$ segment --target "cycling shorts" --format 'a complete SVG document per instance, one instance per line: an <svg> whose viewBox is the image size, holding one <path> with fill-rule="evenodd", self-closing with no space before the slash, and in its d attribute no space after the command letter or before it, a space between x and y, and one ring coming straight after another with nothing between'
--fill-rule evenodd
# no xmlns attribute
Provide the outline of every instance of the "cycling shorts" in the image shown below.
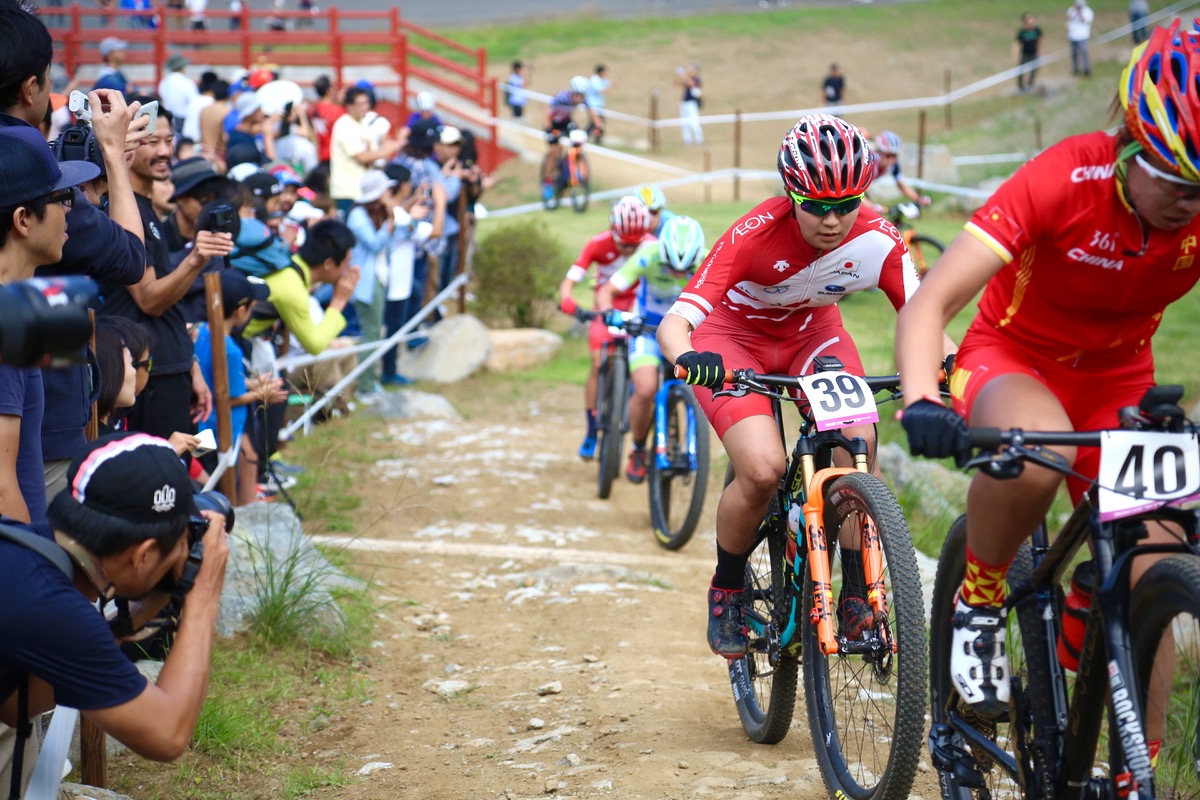
<svg viewBox="0 0 1200 800"><path fill-rule="evenodd" d="M631 372L639 368L648 366L656 368L661 360L661 351L655 336L650 334L642 334L629 342L629 362L628 367Z"/></svg>
<svg viewBox="0 0 1200 800"><path fill-rule="evenodd" d="M1084 370L1075 365L1041 358L998 333L972 328L956 356L951 385L955 409L969 421L971 409L983 388L994 378L1007 374L1025 374L1040 382L1059 400L1074 429L1079 431L1109 429L1117 427L1120 407L1137 405L1148 388L1155 384L1153 358L1149 348L1123 363L1115 363L1105 370ZM1073 503L1077 503L1098 474L1100 459L1100 448L1078 448L1074 469L1088 480L1068 476L1067 483Z"/></svg>
<svg viewBox="0 0 1200 800"><path fill-rule="evenodd" d="M551 144L556 143L563 137L568 136L571 130L575 127L572 122L568 121L561 124L554 124L545 129L545 136L546 142Z"/></svg>
<svg viewBox="0 0 1200 800"><path fill-rule="evenodd" d="M690 335L695 350L720 353L726 369L749 368L764 374L804 375L811 372L812 360L818 356L835 356L843 363L846 372L863 376L864 371L857 349L848 332L840 324L804 332L802 338L785 341L771 339L735 326L727 327L710 317ZM739 398L728 397L714 398L711 390L696 386L695 395L718 436L723 439L727 430L739 421L755 415L772 416L771 400L752 393Z"/></svg>

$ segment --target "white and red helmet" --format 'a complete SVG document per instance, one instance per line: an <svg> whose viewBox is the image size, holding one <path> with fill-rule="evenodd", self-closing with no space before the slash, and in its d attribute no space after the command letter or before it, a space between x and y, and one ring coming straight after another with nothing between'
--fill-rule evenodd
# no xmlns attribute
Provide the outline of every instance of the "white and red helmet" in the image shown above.
<svg viewBox="0 0 1200 800"><path fill-rule="evenodd" d="M783 138L778 157L778 168L787 192L815 199L834 199L854 196L864 193L874 177L873 157L866 139L857 127L833 115L818 113L802 117Z"/></svg>
<svg viewBox="0 0 1200 800"><path fill-rule="evenodd" d="M610 228L615 239L624 244L639 244L648 233L650 224L650 213L646 206L639 198L632 196L624 196L614 204L610 216Z"/></svg>

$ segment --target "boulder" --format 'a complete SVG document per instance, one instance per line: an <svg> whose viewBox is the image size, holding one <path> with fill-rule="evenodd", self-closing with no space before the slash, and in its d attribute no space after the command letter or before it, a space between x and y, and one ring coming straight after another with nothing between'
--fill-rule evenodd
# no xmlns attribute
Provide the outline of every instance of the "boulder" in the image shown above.
<svg viewBox="0 0 1200 800"><path fill-rule="evenodd" d="M488 330L476 317L463 314L442 319L428 330L428 343L416 350L401 349L397 368L399 373L411 379L444 383L458 382L472 374L487 361L492 346Z"/></svg>
<svg viewBox="0 0 1200 800"><path fill-rule="evenodd" d="M497 372L520 371L530 369L550 361L561 347L563 342L562 337L550 331L532 328L494 330L490 332L491 344L491 354L486 363L486 369Z"/></svg>
<svg viewBox="0 0 1200 800"><path fill-rule="evenodd" d="M442 396L426 392L412 390L386 391L370 405L365 407L364 412L387 419L445 419L458 420L460 416L452 405Z"/></svg>

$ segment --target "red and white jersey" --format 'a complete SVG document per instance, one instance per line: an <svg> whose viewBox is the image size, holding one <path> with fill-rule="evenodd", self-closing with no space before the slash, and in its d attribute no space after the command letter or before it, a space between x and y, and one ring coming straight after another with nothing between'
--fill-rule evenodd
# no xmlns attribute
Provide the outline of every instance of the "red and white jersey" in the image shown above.
<svg viewBox="0 0 1200 800"><path fill-rule="evenodd" d="M595 289L607 282L629 259L621 253L611 231L604 231L591 238L584 247L574 263L569 269L566 277L576 283L583 281L591 265L595 263L597 271ZM636 296L636 284L614 296L614 307L623 310L629 310ZM653 236L648 236L641 242L656 241Z"/></svg>
<svg viewBox="0 0 1200 800"><path fill-rule="evenodd" d="M806 329L841 323L836 303L848 294L880 287L898 310L918 287L919 278L900 234L893 225L863 205L846 238L834 250L818 250L805 241L794 218L790 198L778 197L762 202L734 224L716 243L708 257L669 312L685 317L695 330L710 316L773 336L788 337Z"/></svg>
<svg viewBox="0 0 1200 800"><path fill-rule="evenodd" d="M965 228L1002 258L1006 265L986 285L972 329L989 327L1033 352L1064 363L1101 367L1115 357L1126 357L1146 349L1167 305L1187 293L1200 277L1200 265L1194 261L1200 250L1200 217L1179 231L1150 230L1143 246L1142 224L1121 196L1114 173L1117 150L1116 138L1104 131L1067 138L1027 163L977 211Z"/></svg>

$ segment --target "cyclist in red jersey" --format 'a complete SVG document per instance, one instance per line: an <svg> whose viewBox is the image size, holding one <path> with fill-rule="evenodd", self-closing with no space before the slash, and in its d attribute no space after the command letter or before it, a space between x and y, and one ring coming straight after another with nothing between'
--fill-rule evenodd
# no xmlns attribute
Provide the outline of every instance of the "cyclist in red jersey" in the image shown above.
<svg viewBox="0 0 1200 800"><path fill-rule="evenodd" d="M1117 93L1125 110L1124 125L1114 134L1099 132L1069 137L1026 164L983 205L925 279L921 290L899 316L896 359L905 378L903 424L915 455L964 458L969 454L965 417L971 425L1038 430L1091 430L1115 427L1121 406L1136 405L1155 377L1151 341L1166 306L1189 291L1200 276L1200 264L1194 263L1200 212L1200 100L1195 95L1200 38L1175 24L1158 30L1132 55ZM1004 641L1005 574L1020 544L1044 520L1062 479L1058 473L1028 464L1019 478L1000 481L976 472L967 497L967 573L959 594L951 666L953 681L963 699L984 715L1007 713L1009 686ZM961 345L950 384L955 408L946 408L938 397L936 332L982 290L979 310ZM1097 448L1056 448L1084 478L1067 481L1076 502L1099 469ZM1133 569L1134 581L1150 564L1140 558ZM1158 66L1182 63L1182 77ZM1152 113L1170 107L1177 113Z"/></svg>
<svg viewBox="0 0 1200 800"><path fill-rule="evenodd" d="M596 291L610 279L636 251L642 242L654 240L649 233L650 216L645 204L635 196L624 196L614 205L610 215L610 229L591 238L568 271L559 288L561 311L573 315L578 307L571 294L575 285L583 280L592 264L596 264L597 272L595 287ZM585 387L586 434L578 452L581 458L590 459L594 457L597 442L596 397L600 362L603 345L613 337L601 319L592 319L589 329L589 345L591 364ZM631 309L636 297L637 283L613 297L612 308L626 312Z"/></svg>
<svg viewBox="0 0 1200 800"><path fill-rule="evenodd" d="M722 387L725 365L770 373L807 374L816 356L836 356L850 373L864 374L857 349L843 326L837 303L848 294L879 287L898 310L918 287L918 276L900 234L892 224L859 204L874 175L873 155L858 128L830 114L812 114L801 119L783 138L777 163L788 196L766 199L724 233L657 329L663 355L688 370L687 382L713 390ZM785 458L768 399L757 395L714 398L710 390L695 393L730 457L736 476L723 492L717 509L717 565L709 592L708 642L716 654L732 658L745 654L747 643L743 622L742 591L746 563L759 524L783 474ZM873 622L864 591L839 597L842 630L864 628ZM846 428L846 435L866 438L874 458L875 429L868 425ZM860 554L847 543L842 555L848 574L854 574L852 559Z"/></svg>

